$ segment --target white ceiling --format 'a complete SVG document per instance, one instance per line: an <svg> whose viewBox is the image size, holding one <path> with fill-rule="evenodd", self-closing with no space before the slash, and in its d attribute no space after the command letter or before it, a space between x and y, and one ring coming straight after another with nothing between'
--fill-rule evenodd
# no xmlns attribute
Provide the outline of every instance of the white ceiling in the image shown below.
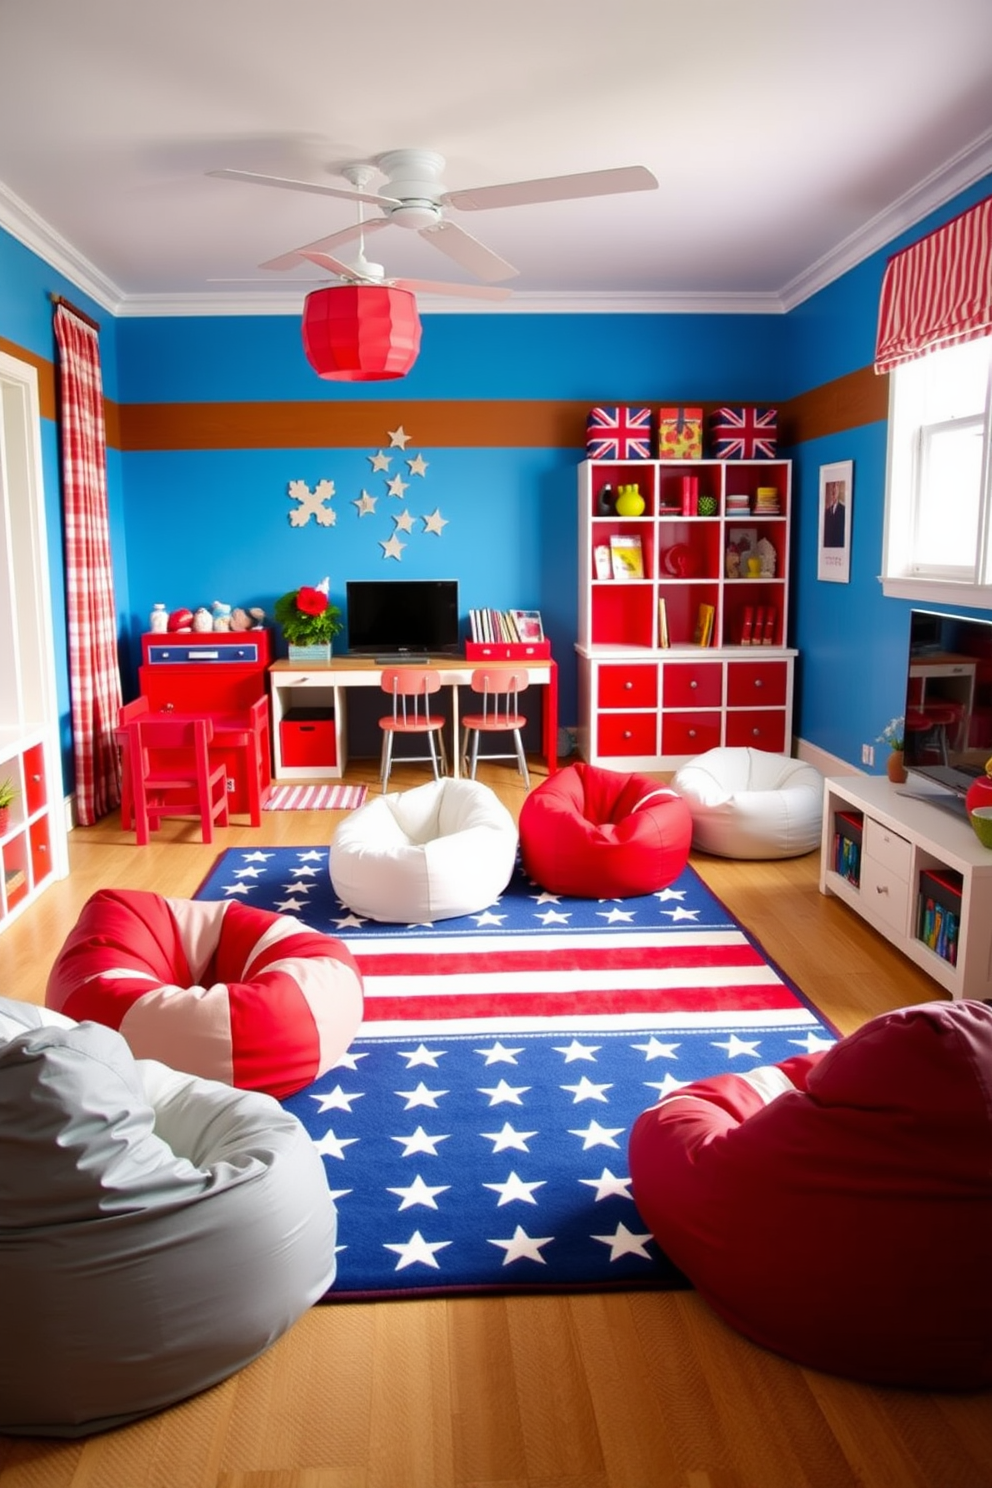
<svg viewBox="0 0 992 1488"><path fill-rule="evenodd" d="M222 166L346 186L339 168L399 147L422 146L443 154L448 190L633 164L646 165L661 182L659 191L451 215L519 269L510 309L788 309L992 168L992 0L510 0L482 5L473 0L167 0L0 0L0 223L118 314L285 312L316 282L336 282L311 267L264 275L259 263L355 222L349 201L208 177ZM367 248L391 275L471 282L469 276L415 234L390 225ZM472 308L472 302L429 299L422 309Z"/></svg>

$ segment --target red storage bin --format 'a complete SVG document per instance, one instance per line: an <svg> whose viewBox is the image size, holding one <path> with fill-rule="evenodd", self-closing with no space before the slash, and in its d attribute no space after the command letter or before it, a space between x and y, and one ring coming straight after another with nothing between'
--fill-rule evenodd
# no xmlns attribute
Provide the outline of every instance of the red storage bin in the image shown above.
<svg viewBox="0 0 992 1488"><path fill-rule="evenodd" d="M337 764L334 714L324 708L300 708L289 709L280 721L280 740L283 765L287 767L324 767Z"/></svg>

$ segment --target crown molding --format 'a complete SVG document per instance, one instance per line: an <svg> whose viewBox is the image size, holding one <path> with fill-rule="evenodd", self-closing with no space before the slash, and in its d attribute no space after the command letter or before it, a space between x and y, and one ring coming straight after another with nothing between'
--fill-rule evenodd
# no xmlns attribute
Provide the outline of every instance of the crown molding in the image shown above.
<svg viewBox="0 0 992 1488"><path fill-rule="evenodd" d="M459 297L428 296L417 303L421 314L640 314L784 314L812 296L992 171L992 128L775 293L710 293L689 291L673 293L561 293L517 292L508 301L468 303ZM0 226L105 310L119 318L286 315L300 316L305 295L316 285L297 282L277 290L162 294L126 294L0 181Z"/></svg>
<svg viewBox="0 0 992 1488"><path fill-rule="evenodd" d="M888 244L987 174L992 170L992 128L948 161L781 289L780 294L784 310L789 311Z"/></svg>

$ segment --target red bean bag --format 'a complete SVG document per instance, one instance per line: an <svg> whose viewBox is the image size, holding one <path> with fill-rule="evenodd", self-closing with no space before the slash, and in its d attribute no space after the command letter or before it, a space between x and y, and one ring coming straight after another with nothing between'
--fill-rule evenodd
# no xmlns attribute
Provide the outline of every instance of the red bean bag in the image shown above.
<svg viewBox="0 0 992 1488"><path fill-rule="evenodd" d="M525 798L518 821L522 863L529 876L550 892L579 897L610 898L644 895L669 886L687 866L693 822L687 804L673 791L646 776L616 772L579 762L551 775Z"/></svg>
<svg viewBox="0 0 992 1488"><path fill-rule="evenodd" d="M936 1002L882 1015L824 1053L802 1056L748 1075L725 1075L688 1085L641 1115L631 1131L629 1159L634 1200L661 1247L723 1319L755 1342L806 1366L871 1383L934 1389L976 1389L992 1384L992 1009L980 1002Z"/></svg>
<svg viewBox="0 0 992 1488"><path fill-rule="evenodd" d="M120 1031L136 1058L152 1058L186 1073L282 1098L302 1088L327 1070L347 1048L359 1028L363 1007L363 982L355 960L343 943L309 929L296 919L232 901L214 903L165 898L149 891L112 890L97 891L88 901L52 968L46 990L46 1005L78 1021L95 1021Z"/></svg>

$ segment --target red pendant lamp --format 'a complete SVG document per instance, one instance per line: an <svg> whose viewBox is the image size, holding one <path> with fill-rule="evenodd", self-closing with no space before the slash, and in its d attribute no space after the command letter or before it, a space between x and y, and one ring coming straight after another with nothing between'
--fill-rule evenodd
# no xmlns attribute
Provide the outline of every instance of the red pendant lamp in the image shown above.
<svg viewBox="0 0 992 1488"><path fill-rule="evenodd" d="M359 284L323 288L310 292L305 299L302 326L303 348L308 361L322 379L356 382L394 379L404 376L415 363L420 347L421 325L413 292L391 286Z"/></svg>

